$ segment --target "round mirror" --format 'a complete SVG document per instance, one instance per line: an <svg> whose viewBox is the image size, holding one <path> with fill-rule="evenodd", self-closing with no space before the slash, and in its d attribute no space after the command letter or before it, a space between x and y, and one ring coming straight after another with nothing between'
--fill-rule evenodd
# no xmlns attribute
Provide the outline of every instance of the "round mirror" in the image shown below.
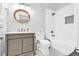
<svg viewBox="0 0 79 59"><path fill-rule="evenodd" d="M14 16L15 20L19 22L20 23L25 23L29 22L30 18L30 14L25 10L21 9L19 9L14 12Z"/></svg>

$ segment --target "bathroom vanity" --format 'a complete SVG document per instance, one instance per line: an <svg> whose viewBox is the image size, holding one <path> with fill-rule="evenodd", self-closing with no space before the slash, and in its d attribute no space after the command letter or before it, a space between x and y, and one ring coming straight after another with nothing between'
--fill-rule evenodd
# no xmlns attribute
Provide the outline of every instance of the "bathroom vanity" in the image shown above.
<svg viewBox="0 0 79 59"><path fill-rule="evenodd" d="M8 33L5 35L6 41L6 47L5 45L6 49L5 47L6 52L5 50L6 56L25 56L34 55L35 54L35 50L34 46L35 48L34 41L34 33L23 32L25 33L21 32L17 33L16 32L14 33Z"/></svg>

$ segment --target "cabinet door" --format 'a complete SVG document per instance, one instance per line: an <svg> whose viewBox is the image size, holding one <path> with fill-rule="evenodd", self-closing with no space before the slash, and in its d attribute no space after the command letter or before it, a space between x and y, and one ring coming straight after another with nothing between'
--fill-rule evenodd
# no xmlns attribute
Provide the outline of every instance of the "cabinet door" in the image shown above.
<svg viewBox="0 0 79 59"><path fill-rule="evenodd" d="M9 40L8 41L8 55L14 56L15 55L21 54L22 52L22 40L20 39L11 39Z"/></svg>
<svg viewBox="0 0 79 59"><path fill-rule="evenodd" d="M28 52L33 51L33 47L34 49L33 45L34 47L33 42L33 38L24 38L23 41L23 52Z"/></svg>

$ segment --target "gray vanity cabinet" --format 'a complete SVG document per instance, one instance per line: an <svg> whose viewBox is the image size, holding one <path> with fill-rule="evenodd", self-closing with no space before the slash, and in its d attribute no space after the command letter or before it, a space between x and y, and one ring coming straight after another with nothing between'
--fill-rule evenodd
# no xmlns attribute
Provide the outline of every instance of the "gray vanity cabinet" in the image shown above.
<svg viewBox="0 0 79 59"><path fill-rule="evenodd" d="M19 55L24 56L28 56L26 55L30 56L28 55L34 55L35 51L34 46L34 33L14 33L10 34L6 34L5 38L6 36L6 46L5 50L7 50L5 52L7 56L21 56Z"/></svg>

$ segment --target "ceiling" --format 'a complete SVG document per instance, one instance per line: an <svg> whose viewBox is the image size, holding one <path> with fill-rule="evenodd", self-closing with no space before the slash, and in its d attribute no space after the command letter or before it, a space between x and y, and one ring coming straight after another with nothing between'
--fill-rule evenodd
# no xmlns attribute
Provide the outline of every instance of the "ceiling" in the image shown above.
<svg viewBox="0 0 79 59"><path fill-rule="evenodd" d="M71 3L50 3L46 4L47 8L52 10L55 11L56 11L70 4Z"/></svg>
<svg viewBox="0 0 79 59"><path fill-rule="evenodd" d="M29 4L25 3L19 3L21 4L30 6L31 4L31 6L34 5L40 6L44 8L50 9L54 11L56 11L72 3L27 3Z"/></svg>

